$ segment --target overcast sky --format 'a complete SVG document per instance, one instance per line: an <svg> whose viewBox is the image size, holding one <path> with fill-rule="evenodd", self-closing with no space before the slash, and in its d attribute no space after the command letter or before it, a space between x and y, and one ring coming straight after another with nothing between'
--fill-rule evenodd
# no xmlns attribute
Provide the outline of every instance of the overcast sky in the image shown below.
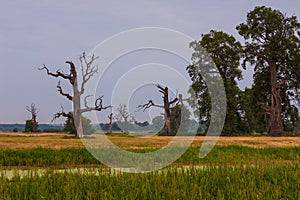
<svg viewBox="0 0 300 200"><path fill-rule="evenodd" d="M193 38L199 40L201 33L206 33L212 29L221 30L231 34L242 41L235 29L236 25L245 21L247 12L260 5L270 6L290 15L300 16L300 0L283 1L275 0L264 1L258 0L245 1L237 0L217 0L203 1L195 0L187 1L171 0L167 1L157 0L125 0L113 1L90 0L86 1L80 0L13 0L1 2L0 13L0 56L1 60L0 85L1 96L0 101L0 123L24 123L30 116L25 107L34 102L40 110L38 117L38 121L49 123L54 113L59 110L62 103L67 111L71 107L69 102L59 95L56 90L57 80L48 76L43 72L36 70L44 64L54 71L63 67L66 60L72 60L77 63L79 55L84 51L89 52L100 42L113 35L126 30L141 27L159 27L173 29L186 34ZM239 85L243 87L251 84L251 73L246 73L243 81Z"/></svg>

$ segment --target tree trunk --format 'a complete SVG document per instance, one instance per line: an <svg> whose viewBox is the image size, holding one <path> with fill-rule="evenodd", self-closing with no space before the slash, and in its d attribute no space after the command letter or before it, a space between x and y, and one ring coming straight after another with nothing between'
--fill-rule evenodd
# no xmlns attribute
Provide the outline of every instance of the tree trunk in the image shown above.
<svg viewBox="0 0 300 200"><path fill-rule="evenodd" d="M172 130L176 133L177 133L180 127L181 121L181 107L179 108L177 108L172 111L176 112L174 114L174 130Z"/></svg>
<svg viewBox="0 0 300 200"><path fill-rule="evenodd" d="M279 135L283 132L282 113L282 109L280 92L277 83L277 79L276 74L277 76L276 63L274 62L273 61L270 65L271 91L271 107L269 117L269 135L274 136L281 136Z"/></svg>
<svg viewBox="0 0 300 200"><path fill-rule="evenodd" d="M166 135L170 135L171 125L171 119L170 110L168 109L169 110L165 110L165 121L164 130Z"/></svg>
<svg viewBox="0 0 300 200"><path fill-rule="evenodd" d="M76 132L75 136L78 138L82 138L84 136L82 124L81 113L81 95L79 91L78 90L77 81L76 79L73 88L73 111L74 109L73 117L76 130Z"/></svg>
<svg viewBox="0 0 300 200"><path fill-rule="evenodd" d="M113 114L112 113L108 116L109 120L109 133L112 133L112 124Z"/></svg>
<svg viewBox="0 0 300 200"><path fill-rule="evenodd" d="M126 117L124 117L124 133L128 133L128 118Z"/></svg>

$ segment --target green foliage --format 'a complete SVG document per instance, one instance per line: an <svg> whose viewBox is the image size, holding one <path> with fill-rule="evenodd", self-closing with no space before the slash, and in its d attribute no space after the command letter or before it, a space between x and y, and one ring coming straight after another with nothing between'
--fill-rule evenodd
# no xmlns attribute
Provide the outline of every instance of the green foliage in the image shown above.
<svg viewBox="0 0 300 200"><path fill-rule="evenodd" d="M265 131L266 127L265 122L266 124L265 119L262 119L262 115L260 115L260 110L261 110L257 104L257 100L255 96L253 90L254 92L253 88L245 88L245 90L240 92L239 98L241 114L241 120L239 120L239 122L240 130L245 133L251 133L258 132L260 133Z"/></svg>
<svg viewBox="0 0 300 200"><path fill-rule="evenodd" d="M100 123L99 125L101 129L101 130L105 131L109 131L109 125L110 127L109 123ZM115 131L121 131L121 130L116 122L115 122L113 123L112 124L112 130Z"/></svg>
<svg viewBox="0 0 300 200"><path fill-rule="evenodd" d="M57 133L64 132L64 128L62 127L50 127L43 129L43 132L48 133Z"/></svg>
<svg viewBox="0 0 300 200"><path fill-rule="evenodd" d="M30 120L26 120L25 126L24 129L25 134L26 133L30 132L32 125L32 121Z"/></svg>
<svg viewBox="0 0 300 200"><path fill-rule="evenodd" d="M33 127L32 120L26 120L25 126L24 129L25 134L26 133L33 132ZM39 132L41 131L37 129L37 132ZM36 128L38 128L38 123L37 126Z"/></svg>
<svg viewBox="0 0 300 200"><path fill-rule="evenodd" d="M208 59L203 51L203 47L208 52L216 66L223 80L227 101L227 110L224 128L222 134L227 135L234 132L241 132L238 122L240 121L240 115L238 97L240 91L237 85L236 79L240 80L242 76L241 70L237 67L239 67L242 50L241 44L232 36L220 31L216 31L212 30L207 34L202 35L201 41L194 41L190 43L191 48L193 48L194 52L192 56L192 65L188 66L187 70L193 82L192 88L196 93L194 98L197 99L200 116L199 117L201 124L205 124L207 128L210 121L211 102L209 92L206 84L202 75L206 73L212 73L208 71L204 71L201 76L198 69L203 68L204 59Z"/></svg>
<svg viewBox="0 0 300 200"><path fill-rule="evenodd" d="M152 121L153 131L161 131L163 129L164 125L164 117L162 116L157 116L153 118Z"/></svg>
<svg viewBox="0 0 300 200"><path fill-rule="evenodd" d="M244 56L244 65L245 67L247 62L254 66L254 77L253 94L255 98L254 104L255 110L254 115L258 122L257 126L265 130L267 129L262 127L262 121L267 126L267 121L265 115L266 112L261 109L262 104L269 106L271 105L271 94L272 96L271 84L270 65L276 65L276 73L273 79L277 78L275 87L279 89L282 108L282 112L283 122L285 130L291 130L295 126L295 122L299 120L298 110L294 105L295 102L300 102L299 94L300 82L300 24L295 16L288 17L278 10L262 6L256 8L248 13L246 22L237 26L240 35L244 37L245 41Z"/></svg>
<svg viewBox="0 0 300 200"><path fill-rule="evenodd" d="M71 134L75 134L76 133L76 129L72 118L67 118L64 125L64 131Z"/></svg>
<svg viewBox="0 0 300 200"><path fill-rule="evenodd" d="M172 109L171 110L171 132L175 134L176 134L178 130L182 132L182 131L186 131L186 133L189 129L191 120L190 119L191 114L187 107L183 105L178 104Z"/></svg>
<svg viewBox="0 0 300 200"><path fill-rule="evenodd" d="M91 120L83 116L81 116L83 130L84 134L91 134L95 132L95 130L92 125L91 122ZM65 123L64 126L64 131L71 134L75 134L76 133L76 129L72 118L67 118Z"/></svg>

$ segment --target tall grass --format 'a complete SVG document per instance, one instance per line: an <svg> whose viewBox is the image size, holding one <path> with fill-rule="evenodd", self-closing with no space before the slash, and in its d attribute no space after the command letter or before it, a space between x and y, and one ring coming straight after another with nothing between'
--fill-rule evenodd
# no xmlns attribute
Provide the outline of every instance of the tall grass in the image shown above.
<svg viewBox="0 0 300 200"><path fill-rule="evenodd" d="M284 165L265 165L253 167L233 167L229 166L217 167L205 167L204 169L194 168L183 169L169 168L161 171L145 174L129 174L125 173L119 174L100 173L100 175L81 174L73 173L56 173L50 170L45 176L38 176L30 175L24 178L15 177L12 181L0 176L0 191L1 199L240 199L300 199L300 166L297 164L286 164Z"/></svg>
<svg viewBox="0 0 300 200"><path fill-rule="evenodd" d="M280 162L300 162L300 147L270 148L259 149L247 147L235 146L226 146L221 147L217 146L203 159L199 159L199 148L195 147L189 148L174 164L185 165L200 164L205 165L209 164L220 165L227 164L231 165L242 164L258 164ZM81 165L100 164L100 162L95 158L84 148L72 148L56 150L54 149L36 148L34 149L2 150L0 150L0 166L11 166L44 167L50 167L48 166L59 167ZM143 152L151 151L154 149L139 149L133 151L142 153ZM110 150L104 149L102 151L108 151Z"/></svg>

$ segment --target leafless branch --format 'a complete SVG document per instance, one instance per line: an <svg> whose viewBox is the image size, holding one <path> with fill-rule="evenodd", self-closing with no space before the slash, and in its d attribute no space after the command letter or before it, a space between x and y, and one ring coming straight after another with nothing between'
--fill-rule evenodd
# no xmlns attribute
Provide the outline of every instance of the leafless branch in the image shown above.
<svg viewBox="0 0 300 200"><path fill-rule="evenodd" d="M103 96L98 97L95 101L94 107L89 107L87 102L87 98L91 97L93 95L89 95L84 98L84 102L85 108L83 109L81 109L81 113L92 111L94 110L99 111L104 110L111 107L111 105L103 107L103 99L102 101Z"/></svg>
<svg viewBox="0 0 300 200"><path fill-rule="evenodd" d="M149 100L148 103L140 105L137 106L138 110L138 111L143 110L144 111L149 108L153 106L155 107L164 108L164 106L158 105L153 102L153 100Z"/></svg>
<svg viewBox="0 0 300 200"><path fill-rule="evenodd" d="M157 84L156 85L156 86L159 90L159 92L162 92L160 93L165 94L168 89L167 87L163 88L161 85Z"/></svg>
<svg viewBox="0 0 300 200"><path fill-rule="evenodd" d="M63 96L64 96L71 101L73 100L73 98L70 94L66 93L64 93L60 84L60 80L57 85L58 92Z"/></svg>
<svg viewBox="0 0 300 200"><path fill-rule="evenodd" d="M81 94L85 93L84 92L84 87L85 85L90 79L94 74L98 72L98 67L96 66L92 66L93 62L97 59L99 58L93 55L89 58L87 58L85 53L84 51L81 57L80 55L81 68L82 76L83 78L81 88ZM85 68L84 66L85 64Z"/></svg>
<svg viewBox="0 0 300 200"><path fill-rule="evenodd" d="M51 121L52 122L57 119L61 117L73 118L73 115L70 113L65 113L62 104L61 106L61 111L56 113Z"/></svg>
<svg viewBox="0 0 300 200"><path fill-rule="evenodd" d="M48 68L47 68L45 64L44 64L42 68L37 68L40 70L46 70L47 74L54 77L61 77L65 79L67 79L71 81L72 78L70 74L69 75L67 74L62 73L59 69L55 72L57 73L54 73L50 72Z"/></svg>
<svg viewBox="0 0 300 200"><path fill-rule="evenodd" d="M33 102L30 107L28 106L26 106L26 110L30 112L31 114L38 115L36 114L40 111L38 110L37 110L35 105Z"/></svg>
<svg viewBox="0 0 300 200"><path fill-rule="evenodd" d="M177 102L178 100L178 98L176 97L171 101L168 103L173 104Z"/></svg>

